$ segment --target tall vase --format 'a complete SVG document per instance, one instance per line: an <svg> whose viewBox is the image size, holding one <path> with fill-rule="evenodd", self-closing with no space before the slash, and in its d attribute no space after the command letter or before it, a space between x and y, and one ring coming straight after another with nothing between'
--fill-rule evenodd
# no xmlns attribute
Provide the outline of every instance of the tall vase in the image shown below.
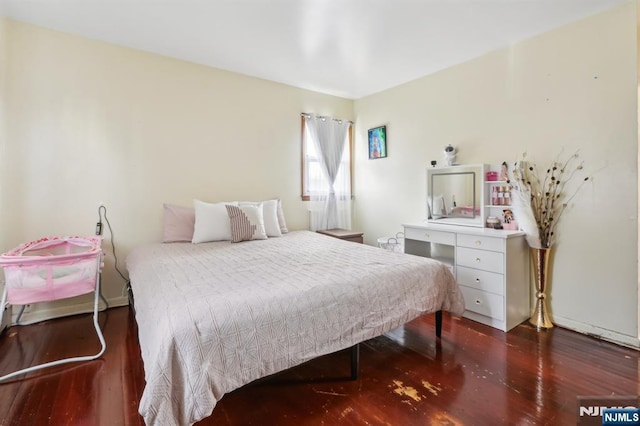
<svg viewBox="0 0 640 426"><path fill-rule="evenodd" d="M530 248L531 257L534 274L534 281L536 292L536 301L534 313L528 321L539 329L548 329L554 327L548 314L546 302L546 295L548 283L548 267L551 248Z"/></svg>

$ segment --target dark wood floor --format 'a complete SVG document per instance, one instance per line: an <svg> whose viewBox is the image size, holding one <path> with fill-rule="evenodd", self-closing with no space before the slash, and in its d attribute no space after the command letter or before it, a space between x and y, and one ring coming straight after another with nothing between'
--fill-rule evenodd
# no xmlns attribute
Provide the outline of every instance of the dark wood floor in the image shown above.
<svg viewBox="0 0 640 426"><path fill-rule="evenodd" d="M435 339L432 315L420 318L386 335L369 341L361 346L360 379L349 381L349 353L342 352L320 358L279 374L250 384L225 396L212 415L197 425L423 425L434 424L457 425L537 424L560 425L577 424L577 396L638 395L640 352L559 328L540 333L524 323L507 334L465 319L452 318L445 314L442 340ZM108 346L101 360L42 370L0 385L0 425L143 425L136 410L145 384L134 318L127 307L111 309L99 315ZM29 326L11 327L0 339L0 374L57 357L90 353L98 348L90 315L80 315Z"/></svg>

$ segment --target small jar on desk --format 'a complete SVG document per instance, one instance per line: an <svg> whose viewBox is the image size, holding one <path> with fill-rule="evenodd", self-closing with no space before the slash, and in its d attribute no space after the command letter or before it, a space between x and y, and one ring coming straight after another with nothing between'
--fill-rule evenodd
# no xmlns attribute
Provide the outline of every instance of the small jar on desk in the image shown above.
<svg viewBox="0 0 640 426"><path fill-rule="evenodd" d="M500 229L502 228L500 219L496 217L490 216L486 218L486 226L487 228Z"/></svg>

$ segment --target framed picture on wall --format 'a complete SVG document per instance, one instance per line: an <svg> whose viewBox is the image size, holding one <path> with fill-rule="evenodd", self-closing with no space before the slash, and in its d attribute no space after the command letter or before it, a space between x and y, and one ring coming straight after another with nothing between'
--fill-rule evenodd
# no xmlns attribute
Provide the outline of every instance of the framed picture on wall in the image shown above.
<svg viewBox="0 0 640 426"><path fill-rule="evenodd" d="M386 125L376 127L368 130L368 139L369 155L369 159L374 159L383 158L387 157L387 134Z"/></svg>

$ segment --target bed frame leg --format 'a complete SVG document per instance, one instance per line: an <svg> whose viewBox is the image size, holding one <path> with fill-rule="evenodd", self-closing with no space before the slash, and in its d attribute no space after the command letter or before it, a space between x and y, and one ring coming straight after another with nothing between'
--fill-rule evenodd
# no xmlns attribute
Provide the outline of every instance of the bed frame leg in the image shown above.
<svg viewBox="0 0 640 426"><path fill-rule="evenodd" d="M350 350L351 356L351 380L356 380L358 379L359 369L359 344L355 344L357 345L352 346Z"/></svg>
<svg viewBox="0 0 640 426"><path fill-rule="evenodd" d="M439 339L440 338L442 333L442 311L440 310L435 313L436 331L436 335Z"/></svg>

